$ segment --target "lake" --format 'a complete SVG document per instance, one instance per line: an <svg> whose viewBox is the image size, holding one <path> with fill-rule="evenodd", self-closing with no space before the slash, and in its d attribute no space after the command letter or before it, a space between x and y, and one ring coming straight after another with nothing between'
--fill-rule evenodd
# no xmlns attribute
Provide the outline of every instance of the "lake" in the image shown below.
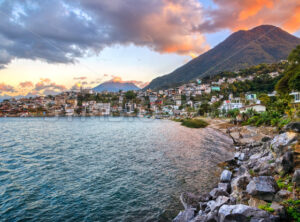
<svg viewBox="0 0 300 222"><path fill-rule="evenodd" d="M201 129L192 129L181 126L179 123L166 120L160 120L129 118L96 118L0 118L0 209L1 221L129 221L170 221L182 208L179 198L181 192L186 191L205 193L214 187L218 181L220 170L216 165L232 156L232 141L225 135L211 128Z"/></svg>

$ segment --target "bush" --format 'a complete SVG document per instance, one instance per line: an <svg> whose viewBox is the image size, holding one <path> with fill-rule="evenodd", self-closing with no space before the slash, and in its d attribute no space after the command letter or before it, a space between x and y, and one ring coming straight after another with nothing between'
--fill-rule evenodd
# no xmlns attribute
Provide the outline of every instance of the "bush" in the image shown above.
<svg viewBox="0 0 300 222"><path fill-rule="evenodd" d="M203 120L199 119L186 119L184 120L183 120L181 125L191 128L204 128L209 125L208 123Z"/></svg>
<svg viewBox="0 0 300 222"><path fill-rule="evenodd" d="M293 221L300 221L300 200L296 200L290 199L288 200L283 202L283 204L285 207L289 216L295 220Z"/></svg>
<svg viewBox="0 0 300 222"><path fill-rule="evenodd" d="M266 203L268 204L258 206L259 209L264 210L268 212L273 213L275 210L269 206L271 206L271 203Z"/></svg>

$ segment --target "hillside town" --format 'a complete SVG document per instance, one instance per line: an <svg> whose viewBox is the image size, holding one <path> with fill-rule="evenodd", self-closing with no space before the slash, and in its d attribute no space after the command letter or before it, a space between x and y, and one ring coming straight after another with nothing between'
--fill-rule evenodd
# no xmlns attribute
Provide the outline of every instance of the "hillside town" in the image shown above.
<svg viewBox="0 0 300 222"><path fill-rule="evenodd" d="M97 92L92 89L82 89L75 91L68 91L57 95L39 96L35 97L5 100L0 103L0 117L40 117L45 116L49 117L56 116L131 116L159 118L188 117L193 117L199 115L215 115L220 116L224 115L230 111L237 109L240 113L244 113L250 110L260 113L266 111L266 106L260 101L258 93L248 92L238 94L226 89L233 84L239 84L246 81L250 82L259 76L267 75L270 81L281 76L280 72L276 71L265 74L257 74L257 72L251 75L243 76L236 72L236 77L223 77L205 80L198 79L192 82L173 88L162 90L155 90L121 91L117 93L107 92ZM300 104L299 92L292 92L290 95L295 105ZM272 91L264 94L271 98L276 96L276 91Z"/></svg>

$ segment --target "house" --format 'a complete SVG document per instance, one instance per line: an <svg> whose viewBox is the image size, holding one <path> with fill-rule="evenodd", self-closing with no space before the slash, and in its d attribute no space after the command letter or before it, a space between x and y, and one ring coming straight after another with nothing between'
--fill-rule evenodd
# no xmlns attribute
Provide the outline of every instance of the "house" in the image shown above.
<svg viewBox="0 0 300 222"><path fill-rule="evenodd" d="M236 98L231 98L233 99L223 101L223 103L220 107L219 110L222 111L228 112L230 110L235 109L239 109L243 107L243 104L240 98L238 97Z"/></svg>
<svg viewBox="0 0 300 222"><path fill-rule="evenodd" d="M259 104L255 104L253 105L245 106L239 109L240 111L240 113L245 113L250 110L252 110L259 113L264 112L266 111L266 107L263 105Z"/></svg>
<svg viewBox="0 0 300 222"><path fill-rule="evenodd" d="M296 105L297 103L297 106L300 102L300 92L293 92L288 95L290 95L294 97L293 100L293 102L292 103Z"/></svg>
<svg viewBox="0 0 300 222"><path fill-rule="evenodd" d="M218 86L212 86L211 89L211 91L218 91L219 92L220 91L220 87Z"/></svg>

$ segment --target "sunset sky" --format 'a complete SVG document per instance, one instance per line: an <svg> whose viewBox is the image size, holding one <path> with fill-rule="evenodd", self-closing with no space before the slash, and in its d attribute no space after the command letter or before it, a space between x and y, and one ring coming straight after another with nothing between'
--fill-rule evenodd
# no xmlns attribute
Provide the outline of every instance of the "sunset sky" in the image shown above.
<svg viewBox="0 0 300 222"><path fill-rule="evenodd" d="M158 76L169 73L194 57L206 51L222 41L233 32L242 29L249 29L262 24L272 24L300 37L300 0L164 0L47 0L43 1L31 0L0 0L0 99L8 96L49 94L75 88L80 84L86 87L93 87L102 82L113 79L117 81L132 81L141 86Z"/></svg>

